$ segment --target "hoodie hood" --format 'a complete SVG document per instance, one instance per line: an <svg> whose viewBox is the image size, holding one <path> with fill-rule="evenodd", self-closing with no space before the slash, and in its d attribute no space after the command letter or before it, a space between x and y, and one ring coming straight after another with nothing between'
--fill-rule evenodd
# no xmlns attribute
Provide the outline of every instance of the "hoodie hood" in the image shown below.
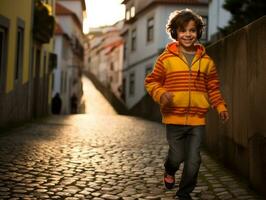
<svg viewBox="0 0 266 200"><path fill-rule="evenodd" d="M166 46L166 51L167 51L171 53L178 56L180 55L180 46L178 41L170 43ZM206 53L204 46L198 43L196 45L195 43L196 51L196 56L200 58L201 57Z"/></svg>

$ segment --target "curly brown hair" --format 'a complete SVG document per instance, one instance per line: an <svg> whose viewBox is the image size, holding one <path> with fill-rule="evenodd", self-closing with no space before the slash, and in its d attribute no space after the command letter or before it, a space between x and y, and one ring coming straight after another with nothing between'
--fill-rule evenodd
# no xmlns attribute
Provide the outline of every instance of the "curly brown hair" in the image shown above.
<svg viewBox="0 0 266 200"><path fill-rule="evenodd" d="M197 39L200 39L202 34L203 26L204 28L204 23L201 16L197 14L190 9L187 8L182 10L177 10L171 13L170 13L169 17L168 22L166 25L166 31L169 35L171 39L177 40L177 30L180 29L184 29L184 28L188 23L191 19L192 20L194 21L196 25L197 35Z"/></svg>

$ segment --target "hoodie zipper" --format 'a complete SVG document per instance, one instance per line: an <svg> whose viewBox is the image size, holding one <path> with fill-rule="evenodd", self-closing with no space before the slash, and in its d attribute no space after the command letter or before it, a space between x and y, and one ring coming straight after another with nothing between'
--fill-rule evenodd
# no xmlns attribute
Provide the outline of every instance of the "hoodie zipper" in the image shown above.
<svg viewBox="0 0 266 200"><path fill-rule="evenodd" d="M185 125L189 124L188 123L188 117L191 104L191 70L193 63L192 61L191 66L189 66L189 65L184 59L180 57L181 60L188 66L189 70L189 88L188 90L189 94L189 98L188 107L186 111L186 120L184 124Z"/></svg>
<svg viewBox="0 0 266 200"><path fill-rule="evenodd" d="M189 102L186 115L186 121L185 125L189 124L188 123L188 117L190 109L191 103L191 72L192 64L189 68Z"/></svg>
<svg viewBox="0 0 266 200"><path fill-rule="evenodd" d="M188 107L186 111L186 120L184 124L185 125L189 124L188 123L189 111L190 111L191 103L191 73L193 64L194 64L199 60L200 60L203 55L202 55L197 58L196 59L193 63L193 60L190 66L189 65L180 55L179 58L188 66L189 70L189 88L188 90L189 94L189 98ZM196 57L196 54L195 55Z"/></svg>

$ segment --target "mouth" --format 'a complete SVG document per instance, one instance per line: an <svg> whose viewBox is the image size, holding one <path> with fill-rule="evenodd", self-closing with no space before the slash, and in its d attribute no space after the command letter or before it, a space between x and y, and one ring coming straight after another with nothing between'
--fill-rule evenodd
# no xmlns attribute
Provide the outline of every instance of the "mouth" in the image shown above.
<svg viewBox="0 0 266 200"><path fill-rule="evenodd" d="M192 42L194 40L190 39L183 39L183 42L188 44Z"/></svg>
<svg viewBox="0 0 266 200"><path fill-rule="evenodd" d="M187 42L191 42L193 40L191 39L183 39L183 41Z"/></svg>

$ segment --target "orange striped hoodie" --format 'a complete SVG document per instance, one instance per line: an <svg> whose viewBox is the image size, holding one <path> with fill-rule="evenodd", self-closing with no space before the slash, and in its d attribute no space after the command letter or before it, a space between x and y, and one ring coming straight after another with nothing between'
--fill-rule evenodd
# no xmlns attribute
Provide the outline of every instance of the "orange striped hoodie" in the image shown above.
<svg viewBox="0 0 266 200"><path fill-rule="evenodd" d="M158 57L153 70L145 79L145 86L148 92L156 102L160 104L160 98L163 93L170 92L174 95L171 107L167 106L163 107L161 105L162 122L166 124L193 125L205 125L206 121L205 116L211 104L218 112L227 111L226 105L220 92L218 76L215 65L212 59L207 55L203 46L199 44L196 45L197 50L191 66L191 68L185 58L180 52L178 42L174 42L167 45L167 46L163 53Z"/></svg>

